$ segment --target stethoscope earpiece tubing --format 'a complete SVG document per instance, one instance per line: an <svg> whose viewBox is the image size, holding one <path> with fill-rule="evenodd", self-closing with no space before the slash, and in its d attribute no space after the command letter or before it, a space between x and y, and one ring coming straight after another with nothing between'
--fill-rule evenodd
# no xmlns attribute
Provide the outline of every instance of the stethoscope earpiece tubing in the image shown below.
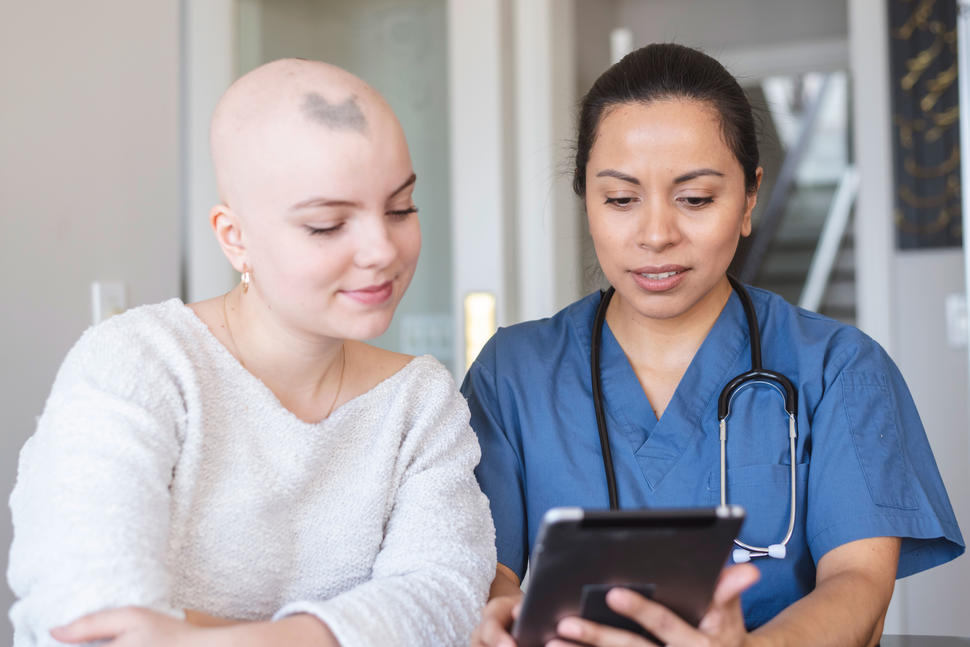
<svg viewBox="0 0 970 647"><path fill-rule="evenodd" d="M611 510L619 510L616 480L609 441L602 398L602 390L600 378L600 362L599 353L601 345L601 336L607 308L614 292L613 286L601 294L601 298L594 321L591 344L591 368L593 399L606 478L610 505Z"/></svg>

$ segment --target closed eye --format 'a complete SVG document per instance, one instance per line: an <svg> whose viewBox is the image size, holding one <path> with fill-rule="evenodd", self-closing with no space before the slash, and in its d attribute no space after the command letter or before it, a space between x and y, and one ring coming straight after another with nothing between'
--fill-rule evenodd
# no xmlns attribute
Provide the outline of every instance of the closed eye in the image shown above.
<svg viewBox="0 0 970 647"><path fill-rule="evenodd" d="M628 207L635 201L635 197L607 197L605 200L605 204L611 204L615 206L623 208Z"/></svg>
<svg viewBox="0 0 970 647"><path fill-rule="evenodd" d="M386 212L386 214L400 220L402 220L406 218L410 215L418 212L418 209L415 205L406 209L396 210L391 210Z"/></svg>
<svg viewBox="0 0 970 647"><path fill-rule="evenodd" d="M319 228L308 225L304 226L308 231L310 235L318 236L325 235L331 235L337 233L343 227L343 223L340 223L331 227Z"/></svg>

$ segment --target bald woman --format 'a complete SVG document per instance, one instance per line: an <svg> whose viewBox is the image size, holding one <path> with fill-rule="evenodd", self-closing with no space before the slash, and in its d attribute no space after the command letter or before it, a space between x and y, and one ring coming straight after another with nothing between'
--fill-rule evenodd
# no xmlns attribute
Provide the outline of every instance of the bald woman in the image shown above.
<svg viewBox="0 0 970 647"><path fill-rule="evenodd" d="M332 65L287 59L264 66L239 79L221 99L212 121L211 142L221 201L208 216L220 246L242 281L221 297L187 305L176 299L131 310L88 330L64 360L36 432L21 451L18 479L11 500L15 532L8 576L17 600L11 610L16 647L31 647L104 640L113 647L187 645L465 645L484 604L495 563L494 533L488 507L472 473L480 455L465 404L446 369L431 357L409 357L363 343L385 331L415 271L421 236L412 194L416 178L401 127L385 101L365 83Z"/></svg>

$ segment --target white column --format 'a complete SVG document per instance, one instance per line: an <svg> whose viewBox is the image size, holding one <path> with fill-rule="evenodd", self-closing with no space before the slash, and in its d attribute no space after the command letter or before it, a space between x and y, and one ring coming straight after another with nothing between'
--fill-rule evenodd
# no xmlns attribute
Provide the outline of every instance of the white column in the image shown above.
<svg viewBox="0 0 970 647"><path fill-rule="evenodd" d="M888 21L886 4L878 0L848 0L849 59L852 82L853 147L860 176L854 223L857 326L878 341L889 353L893 355L892 295L893 221L893 184L890 107ZM906 633L907 586L898 581L885 623L884 632L890 634Z"/></svg>
<svg viewBox="0 0 970 647"><path fill-rule="evenodd" d="M183 298L191 302L215 296L229 289L237 279L234 272L219 248L208 222L208 211L219 201L209 150L209 121L218 100L235 76L235 0L208 0L201 2L182 0L182 78L183 98L182 111L183 259L185 282Z"/></svg>
<svg viewBox="0 0 970 647"><path fill-rule="evenodd" d="M856 297L858 326L882 345L888 352L893 353L892 297L894 236L893 227L893 184L889 77L889 37L886 4L880 0L848 0L849 54L852 89L855 163L861 175L855 213L854 238L856 261Z"/></svg>
<svg viewBox="0 0 970 647"><path fill-rule="evenodd" d="M451 181L452 254L453 261L454 371L459 378L465 371L464 299L470 292L488 292L496 296L496 322L500 326L513 320L513 303L514 255L508 240L510 212L509 167L506 153L510 136L506 118L509 95L503 43L508 18L502 0L448 0L448 44Z"/></svg>
<svg viewBox="0 0 970 647"><path fill-rule="evenodd" d="M548 316L579 296L581 273L578 204L571 191L571 143L575 136L575 59L573 43L573 0L532 0L514 3L515 60L516 206L519 291L518 314L523 320Z"/></svg>
<svg viewBox="0 0 970 647"><path fill-rule="evenodd" d="M552 82L552 108L550 116L553 126L551 147L552 161L554 219L551 238L554 252L555 300L553 310L558 310L582 296L583 263L582 258L582 238L587 224L581 201L572 191L572 171L574 166L576 130L578 115L579 92L577 86L575 0L550 0L549 5L553 8L550 27L553 31L551 68ZM540 316L548 316L553 312L547 312Z"/></svg>

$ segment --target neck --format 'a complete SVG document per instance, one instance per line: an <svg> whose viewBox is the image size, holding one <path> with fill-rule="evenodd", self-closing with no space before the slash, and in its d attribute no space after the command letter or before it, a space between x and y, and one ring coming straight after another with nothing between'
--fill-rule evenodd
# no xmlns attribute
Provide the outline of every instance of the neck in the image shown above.
<svg viewBox="0 0 970 647"><path fill-rule="evenodd" d="M267 306L254 294L244 295L238 286L225 295L226 321L234 344L233 353L245 368L261 380L284 401L291 399L315 398L330 393L335 389L342 359L343 339L304 335L285 327Z"/></svg>
<svg viewBox="0 0 970 647"><path fill-rule="evenodd" d="M606 318L611 330L629 358L638 358L640 362L653 364L655 368L686 368L710 331L728 300L733 289L725 276L715 287L688 310L674 317L666 318L648 317L636 311L619 293L615 294L608 307Z"/></svg>

